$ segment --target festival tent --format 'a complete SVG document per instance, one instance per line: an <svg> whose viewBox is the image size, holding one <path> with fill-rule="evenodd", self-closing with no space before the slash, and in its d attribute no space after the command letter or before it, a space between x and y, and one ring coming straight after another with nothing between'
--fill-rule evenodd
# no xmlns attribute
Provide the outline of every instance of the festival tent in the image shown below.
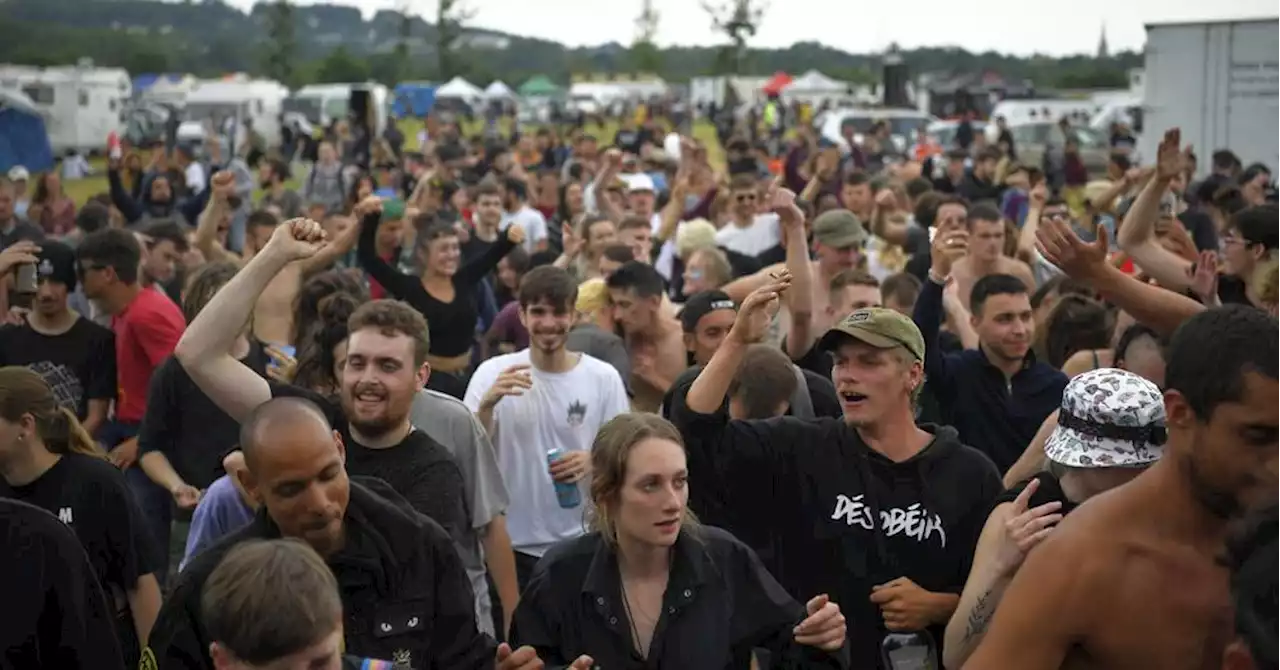
<svg viewBox="0 0 1280 670"><path fill-rule="evenodd" d="M537 75L526 81L519 89L520 95L526 97L554 97L562 94L562 89L544 75Z"/></svg>
<svg viewBox="0 0 1280 670"><path fill-rule="evenodd" d="M790 75L785 72L779 71L772 76L765 84L762 88L763 93L770 96L779 94L793 79Z"/></svg>
<svg viewBox="0 0 1280 670"><path fill-rule="evenodd" d="M460 77L455 77L445 84L436 89L435 94L436 99L452 98L470 102L480 99L484 97L484 91L464 79Z"/></svg>
<svg viewBox="0 0 1280 670"><path fill-rule="evenodd" d="M510 87L500 80L495 80L483 92L486 100L494 101L495 100L512 100L516 98L516 94Z"/></svg>
<svg viewBox="0 0 1280 670"><path fill-rule="evenodd" d="M16 90L0 90L0 173L7 173L12 167L21 165L31 172L47 171L54 166L54 157L44 121L31 99Z"/></svg>
<svg viewBox="0 0 1280 670"><path fill-rule="evenodd" d="M846 93L849 85L831 78L816 70L811 70L792 81L782 89L782 93L789 95L834 95Z"/></svg>

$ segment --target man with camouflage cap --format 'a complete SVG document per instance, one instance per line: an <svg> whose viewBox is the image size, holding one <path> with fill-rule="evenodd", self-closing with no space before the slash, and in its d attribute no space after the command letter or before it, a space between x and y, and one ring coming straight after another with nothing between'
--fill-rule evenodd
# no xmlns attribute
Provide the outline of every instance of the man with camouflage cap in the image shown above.
<svg viewBox="0 0 1280 670"><path fill-rule="evenodd" d="M952 428L914 423L912 398L923 382L924 340L911 319L894 311L877 307L857 310L826 333L819 344L833 356L832 380L840 397L843 418L808 419L732 420L717 412L747 348L764 337L771 315L792 280L785 271L747 297L728 336L692 385L685 405L672 415L686 442L691 487L712 487L726 510L729 529L749 538L769 537L768 545L755 547L765 564L789 592L803 598L824 593L840 604L848 620L854 667L884 668L879 646L886 633L920 633L912 640L937 658L935 644L956 605L981 524L1001 487L995 468L987 457L959 442Z"/></svg>

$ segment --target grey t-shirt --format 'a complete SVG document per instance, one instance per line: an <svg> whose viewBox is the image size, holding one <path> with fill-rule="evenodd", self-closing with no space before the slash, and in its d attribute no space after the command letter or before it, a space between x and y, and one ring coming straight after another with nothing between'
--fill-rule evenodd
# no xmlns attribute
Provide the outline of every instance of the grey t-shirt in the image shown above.
<svg viewBox="0 0 1280 670"><path fill-rule="evenodd" d="M585 323L573 327L567 336L566 349L586 354L609 364L617 370L630 397L631 393L630 385L631 371L630 358L623 340L615 334L605 331L593 323Z"/></svg>
<svg viewBox="0 0 1280 670"><path fill-rule="evenodd" d="M464 403L450 396L423 388L415 397L411 410L412 425L449 450L460 468L467 497L466 506L471 518L471 531L459 544L460 556L470 579L476 602L477 624L482 631L494 636L491 602L486 578L486 567L481 538L482 532L496 516L504 514L509 503L508 493L502 478L494 450L484 429Z"/></svg>

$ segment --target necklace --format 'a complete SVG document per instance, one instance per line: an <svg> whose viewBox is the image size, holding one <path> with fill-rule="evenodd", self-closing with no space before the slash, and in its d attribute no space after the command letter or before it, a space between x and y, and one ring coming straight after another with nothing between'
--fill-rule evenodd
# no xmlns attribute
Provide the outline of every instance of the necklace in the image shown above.
<svg viewBox="0 0 1280 670"><path fill-rule="evenodd" d="M640 634L636 617L633 612L625 582L621 582L624 609L626 614L635 646L642 658L647 660L649 652L649 646L644 643ZM636 610L645 615L646 625L652 622L656 633L656 617L650 617L641 610L637 604Z"/></svg>

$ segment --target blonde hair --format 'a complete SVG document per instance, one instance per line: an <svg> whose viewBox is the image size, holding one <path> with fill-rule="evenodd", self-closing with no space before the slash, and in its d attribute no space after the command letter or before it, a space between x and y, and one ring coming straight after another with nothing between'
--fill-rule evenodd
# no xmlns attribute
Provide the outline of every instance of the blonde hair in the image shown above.
<svg viewBox="0 0 1280 670"><path fill-rule="evenodd" d="M24 415L31 415L34 420L38 437L48 451L57 454L76 453L101 458L105 457L80 423L74 411L60 405L51 387L40 375L24 367L16 366L0 367L0 418L12 423L18 423Z"/></svg>
<svg viewBox="0 0 1280 670"><path fill-rule="evenodd" d="M687 261L693 252L702 249L715 247L715 239L717 231L714 225L702 217L694 220L688 221L678 228L675 242L676 252L678 257Z"/></svg>
<svg viewBox="0 0 1280 670"><path fill-rule="evenodd" d="M639 443L650 438L669 441L685 448L680 432L667 420L656 414L633 412L618 415L604 424L597 433L592 445L591 456L592 473L587 523L589 530L599 532L606 544L617 545L617 530L611 514L611 507L616 505L626 479L627 465L631 451ZM682 527L688 529L696 528L699 522L686 505L682 520Z"/></svg>
<svg viewBox="0 0 1280 670"><path fill-rule="evenodd" d="M733 270L726 253L717 247L698 248L686 259L686 263L691 263L695 254L701 254L708 264L709 280L712 285L720 287L730 282L733 278Z"/></svg>
<svg viewBox="0 0 1280 670"><path fill-rule="evenodd" d="M1280 263L1272 252L1255 270L1252 279L1259 299L1267 306L1273 308L1280 302Z"/></svg>

